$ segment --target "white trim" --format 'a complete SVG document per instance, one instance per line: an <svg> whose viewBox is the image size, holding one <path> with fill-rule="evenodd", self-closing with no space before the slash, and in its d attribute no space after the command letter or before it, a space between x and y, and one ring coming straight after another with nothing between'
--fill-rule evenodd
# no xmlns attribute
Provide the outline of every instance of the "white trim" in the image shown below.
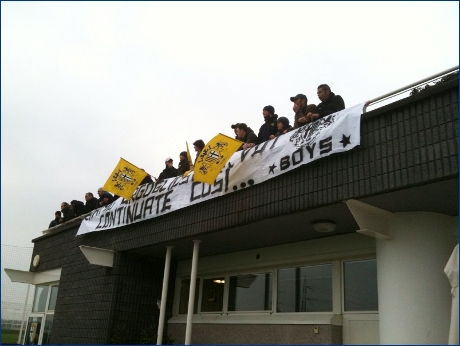
<svg viewBox="0 0 460 346"><path fill-rule="evenodd" d="M263 313L258 312L254 313L246 312L248 313L230 314L199 314L193 315L193 323L196 324L200 323L203 324L304 324L311 325L309 324L342 325L342 319L340 315L334 314L329 312L325 313L282 313L275 314L267 312ZM168 320L169 324L174 323L185 324L187 315L183 314L183 315L174 316Z"/></svg>

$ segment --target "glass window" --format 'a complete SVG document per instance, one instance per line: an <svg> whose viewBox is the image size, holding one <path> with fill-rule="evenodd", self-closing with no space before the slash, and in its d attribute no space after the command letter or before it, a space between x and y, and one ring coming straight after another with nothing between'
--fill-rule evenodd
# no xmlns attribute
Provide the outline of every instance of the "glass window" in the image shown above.
<svg viewBox="0 0 460 346"><path fill-rule="evenodd" d="M191 280L189 279L184 279L182 281L180 297L179 312L179 314L187 314L189 297L190 285ZM197 312L198 301L199 293L199 279L197 279L196 282L195 296L194 309L194 314L198 313Z"/></svg>
<svg viewBox="0 0 460 346"><path fill-rule="evenodd" d="M53 324L54 314L47 314L45 320L44 330L43 332L42 343L40 344L49 344L51 333L52 326Z"/></svg>
<svg viewBox="0 0 460 346"><path fill-rule="evenodd" d="M257 274L252 274L233 276L230 277L229 288L229 294L228 311L251 311L272 310L272 285L273 277L272 273L261 273Z"/></svg>
<svg viewBox="0 0 460 346"><path fill-rule="evenodd" d="M216 277L218 278L204 279L203 282L202 297L201 308L201 312L221 312L223 309L223 298L225 281L225 277Z"/></svg>
<svg viewBox="0 0 460 346"><path fill-rule="evenodd" d="M36 286L34 300L32 310L34 312L44 312L46 307L46 303L48 298L48 294L49 286Z"/></svg>
<svg viewBox="0 0 460 346"><path fill-rule="evenodd" d="M51 289L50 301L49 303L48 310L55 310L55 307L57 298L58 290L58 286L52 286Z"/></svg>
<svg viewBox="0 0 460 346"><path fill-rule="evenodd" d="M344 262L344 307L345 311L378 311L377 279L377 273L376 262L375 258L370 260L367 260Z"/></svg>
<svg viewBox="0 0 460 346"><path fill-rule="evenodd" d="M332 264L326 264L324 265L310 266L282 269L278 270L277 289L277 312L317 312L332 311Z"/></svg>
<svg viewBox="0 0 460 346"><path fill-rule="evenodd" d="M35 317L29 317L27 327L25 334L24 344L27 345L36 345L38 344L41 326L42 321L42 317L38 317L34 316Z"/></svg>

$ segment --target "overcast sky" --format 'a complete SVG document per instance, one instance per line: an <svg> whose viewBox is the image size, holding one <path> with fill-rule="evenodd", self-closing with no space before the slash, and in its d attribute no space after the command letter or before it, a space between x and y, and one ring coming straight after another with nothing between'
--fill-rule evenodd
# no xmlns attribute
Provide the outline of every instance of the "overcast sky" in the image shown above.
<svg viewBox="0 0 460 346"><path fill-rule="evenodd" d="M293 120L292 104L288 98L299 93L306 94L310 103L318 103L316 87L324 82L344 98L348 108L459 64L459 2L142 2L9 2L1 1L1 209L2 245L32 246L31 240L42 235L62 201L84 200L85 192L95 192L104 184L121 157L157 176L164 167L165 157L173 157L175 168L187 140L190 145L197 139L209 140L220 132L233 137L232 123L245 122L257 132L263 122L262 107L273 105L277 114Z"/></svg>

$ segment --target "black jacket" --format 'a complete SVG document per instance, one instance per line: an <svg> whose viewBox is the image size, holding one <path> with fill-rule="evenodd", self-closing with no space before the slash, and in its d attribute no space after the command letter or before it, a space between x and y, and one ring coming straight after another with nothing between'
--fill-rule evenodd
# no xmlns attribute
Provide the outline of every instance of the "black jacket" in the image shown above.
<svg viewBox="0 0 460 346"><path fill-rule="evenodd" d="M153 183L153 181L150 175L147 175L141 182L139 185L145 185L143 184Z"/></svg>
<svg viewBox="0 0 460 346"><path fill-rule="evenodd" d="M86 201L84 209L84 213L88 213L92 211L93 210L97 209L99 207L98 203L98 199L94 197L93 197L88 201Z"/></svg>
<svg viewBox="0 0 460 346"><path fill-rule="evenodd" d="M159 176L159 180L167 179L169 178L178 176L178 171L175 167L171 166L170 168L168 167L167 167L161 172Z"/></svg>
<svg viewBox="0 0 460 346"><path fill-rule="evenodd" d="M114 197L109 193L108 192L104 192L104 193L98 200L98 208L102 206L107 205L113 202L114 201ZM103 201L106 197L108 200L108 202L107 203ZM103 202L102 203L102 204L99 203Z"/></svg>
<svg viewBox="0 0 460 346"><path fill-rule="evenodd" d="M329 115L339 111L345 109L345 106L344 101L340 95L336 95L332 92L330 92L330 94L327 100L318 104L318 109L319 117L321 118L327 115Z"/></svg>
<svg viewBox="0 0 460 346"><path fill-rule="evenodd" d="M55 218L55 219L50 222L49 227L50 228L58 225L61 223L59 222L60 218L58 217Z"/></svg>
<svg viewBox="0 0 460 346"><path fill-rule="evenodd" d="M265 123L261 126L259 130L258 137L259 143L265 142L265 141L269 140L271 135L275 135L278 130L277 131L276 120L278 119L278 115L274 114L273 116L265 118Z"/></svg>
<svg viewBox="0 0 460 346"><path fill-rule="evenodd" d="M181 176L186 172L190 170L190 162L189 164L188 160L181 160L178 165L178 170L177 168L178 174L178 175L182 175Z"/></svg>
<svg viewBox="0 0 460 346"><path fill-rule="evenodd" d="M84 214L85 212L85 206L83 202L81 201L76 201L72 207L74 211L76 217L77 217Z"/></svg>
<svg viewBox="0 0 460 346"><path fill-rule="evenodd" d="M70 205L67 205L63 210L61 207L61 211L63 215L63 219L62 217L63 222L69 221L71 219L75 217L75 215L74 211Z"/></svg>

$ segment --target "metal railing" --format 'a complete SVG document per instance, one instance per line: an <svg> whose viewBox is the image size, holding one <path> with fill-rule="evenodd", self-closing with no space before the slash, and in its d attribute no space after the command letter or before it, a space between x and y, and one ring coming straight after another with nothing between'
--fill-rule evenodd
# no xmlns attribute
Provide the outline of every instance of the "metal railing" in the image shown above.
<svg viewBox="0 0 460 346"><path fill-rule="evenodd" d="M442 77L452 73L458 71L459 67L458 65L448 69L410 84L390 92L380 96L367 101L362 113L366 112L368 106L373 105L399 95L405 92L409 91L409 89L422 85L426 84L434 80L442 78Z"/></svg>

